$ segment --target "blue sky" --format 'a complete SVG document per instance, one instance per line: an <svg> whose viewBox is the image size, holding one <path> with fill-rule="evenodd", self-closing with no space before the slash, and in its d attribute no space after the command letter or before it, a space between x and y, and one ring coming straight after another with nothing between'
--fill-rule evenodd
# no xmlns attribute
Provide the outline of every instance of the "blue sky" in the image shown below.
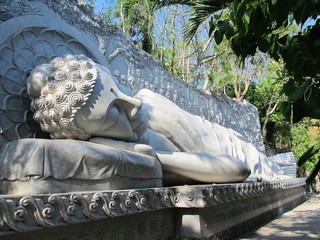
<svg viewBox="0 0 320 240"><path fill-rule="evenodd" d="M106 7L110 7L114 5L115 4L115 0L95 0L94 5L95 12L99 12L103 10Z"/></svg>

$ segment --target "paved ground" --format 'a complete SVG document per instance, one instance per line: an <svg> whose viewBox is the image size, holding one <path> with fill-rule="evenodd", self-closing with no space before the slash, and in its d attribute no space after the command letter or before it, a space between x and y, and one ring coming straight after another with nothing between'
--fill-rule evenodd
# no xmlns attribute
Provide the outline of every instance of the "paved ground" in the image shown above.
<svg viewBox="0 0 320 240"><path fill-rule="evenodd" d="M255 231L248 234L240 239L242 240L249 239L275 239L284 240L289 239L293 240L298 239L320 239L320 194L316 195L309 196L307 201L264 226Z"/></svg>

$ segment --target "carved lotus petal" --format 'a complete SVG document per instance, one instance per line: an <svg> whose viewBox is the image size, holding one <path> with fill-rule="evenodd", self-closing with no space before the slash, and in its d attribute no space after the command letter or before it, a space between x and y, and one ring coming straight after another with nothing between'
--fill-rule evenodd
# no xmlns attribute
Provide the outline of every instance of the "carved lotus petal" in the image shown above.
<svg viewBox="0 0 320 240"><path fill-rule="evenodd" d="M34 41L38 39L37 34L31 29L26 29L16 34L15 35L12 40L12 44L15 50L22 46L28 46L32 47Z"/></svg>
<svg viewBox="0 0 320 240"><path fill-rule="evenodd" d="M53 55L54 51L54 47L52 42L49 40L40 38L33 42L33 49L37 49L36 50L39 55L47 56L49 56Z"/></svg>
<svg viewBox="0 0 320 240"><path fill-rule="evenodd" d="M49 61L48 57L47 57L43 55L39 55L35 56L32 60L33 66L32 68L36 67L42 64L48 63Z"/></svg>
<svg viewBox="0 0 320 240"><path fill-rule="evenodd" d="M12 62L14 62L14 52L12 48L8 46L1 46L0 49L0 59L1 67L0 72L1 74L3 70L12 65Z"/></svg>
<svg viewBox="0 0 320 240"><path fill-rule="evenodd" d="M75 55L83 54L88 55L88 54L87 50L83 49L83 48L82 44L78 41L74 39L70 39L66 44L66 47L68 51Z"/></svg>
<svg viewBox="0 0 320 240"><path fill-rule="evenodd" d="M55 47L55 52L57 56L63 56L67 53L71 53L70 52L67 48L65 43L60 43L62 44L57 44Z"/></svg>
<svg viewBox="0 0 320 240"><path fill-rule="evenodd" d="M56 43L60 43L65 41L63 34L59 31L57 30L53 31L52 29L43 29L39 35L39 38L49 40L50 42L54 42L54 45L56 45Z"/></svg>
<svg viewBox="0 0 320 240"><path fill-rule="evenodd" d="M22 81L18 81L18 79L22 79L23 75L19 70L12 67L8 72L7 70L8 75L7 76L2 78L2 83L1 81L2 86L6 92L6 94L11 94L18 95L22 92L25 87L25 86ZM14 76L19 76L19 78L17 78ZM10 70L10 74L9 72Z"/></svg>
<svg viewBox="0 0 320 240"><path fill-rule="evenodd" d="M30 59L33 59L35 55L31 47L21 47L15 52L14 57L14 61L16 66L20 69L25 69L25 68L30 66Z"/></svg>

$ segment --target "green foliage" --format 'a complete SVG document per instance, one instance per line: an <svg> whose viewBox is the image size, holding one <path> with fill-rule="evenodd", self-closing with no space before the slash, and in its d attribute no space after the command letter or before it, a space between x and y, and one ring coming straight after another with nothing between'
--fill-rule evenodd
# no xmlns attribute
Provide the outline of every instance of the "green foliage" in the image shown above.
<svg viewBox="0 0 320 240"><path fill-rule="evenodd" d="M320 0L235 0L215 1L216 0L175 1L165 0L160 3L170 4L177 3L189 5L192 15L190 19L190 27L186 35L188 41L192 38L200 25L205 21L209 21L210 27L209 35L214 35L216 43L220 44L224 38L229 41L232 49L244 62L247 56L254 56L258 50L267 54L276 61L283 60L286 68L287 80L280 93L287 95L287 100L280 103L280 109L282 113L288 121L295 123L299 122L305 117L320 119L320 14ZM306 130L298 127L293 127L292 131L293 139L300 139L301 144L306 145L307 141L303 136ZM301 156L303 152L311 146L306 146L300 151L299 143L294 140L292 145L297 156ZM320 168L320 161L314 169L313 176L316 175ZM229 11L230 15L226 18L221 17L223 11ZM296 25L300 27L299 31L291 31L290 28ZM310 167L308 164L315 165L313 160L305 164L306 169ZM318 149L316 144L313 149ZM307 152L305 156L311 156Z"/></svg>
<svg viewBox="0 0 320 240"><path fill-rule="evenodd" d="M156 3L158 1L152 0L142 0L138 1L134 0L116 0L116 7L115 16L121 18L122 29L126 32L129 33L132 38L136 43L140 45L142 49L149 53L151 53L153 49L153 34L152 30L154 18L154 14Z"/></svg>
<svg viewBox="0 0 320 240"><path fill-rule="evenodd" d="M320 159L318 154L317 154L320 150L320 135L318 135L315 144L305 152L302 154L298 161L298 166L303 166L307 165L307 166L311 164L314 165L312 168L311 174L309 175L307 179L307 183L308 185L312 183L320 170Z"/></svg>
<svg viewBox="0 0 320 240"><path fill-rule="evenodd" d="M292 145L291 128L289 123L285 121L283 121L283 117L282 115L278 113L279 114L274 114L271 116L275 115L279 116L280 121L272 121L270 118L270 124L273 128L268 131L267 134L266 139L268 144L272 145L275 151L275 153L280 153L292 151Z"/></svg>
<svg viewBox="0 0 320 240"><path fill-rule="evenodd" d="M306 161L312 157L317 153L319 152L320 148L320 140L318 141L317 141L315 145L312 146L312 147L302 154L303 155L299 158L298 165L298 166L302 166Z"/></svg>
<svg viewBox="0 0 320 240"><path fill-rule="evenodd" d="M281 58L284 62L289 75L289 79L282 91L288 96L288 100L286 104L282 104L283 113L289 121L293 111L293 121L297 122L306 116L314 118L320 118L320 109L318 103L320 99L319 81L320 57L319 59L320 49L320 19L316 20L320 12L320 1L300 1L292 0L290 1L248 0L243 1L235 1L229 5L230 9L230 20L223 28L215 31L223 32L232 31L233 35L224 34L231 43L232 48L237 55L244 59L249 55L254 55L258 49L263 52L268 53L271 57L277 61ZM305 25L308 19L315 19L315 24L308 27L294 35L286 30L293 24ZM289 107L293 104L293 108Z"/></svg>
<svg viewBox="0 0 320 240"><path fill-rule="evenodd" d="M320 140L320 135L314 136L310 135L310 130L314 127L314 123L309 119L305 119L298 124L294 124L291 129L292 141L292 150L297 158L304 156L301 161L300 159L298 163L300 167L300 171L306 172L307 171L311 171L315 166L318 160L318 158L316 154L316 150L312 155L309 151L306 151L311 148L312 150L312 147L316 142ZM308 157L309 161L305 161L308 159L305 157Z"/></svg>
<svg viewBox="0 0 320 240"><path fill-rule="evenodd" d="M233 51L244 60L248 56L253 56L259 50L268 54L277 61L282 58L284 62L290 78L283 89L282 93L284 93L289 97L287 103L283 103L281 108L285 116L290 119L293 111L293 121L297 122L305 116L320 119L320 107L318 103L320 100L320 78L319 74L320 64L320 19L317 18L320 14L320 0L315 0L311 1L305 0L294 0L280 1L274 0L210 1L206 0L188 1L172 1L160 1L169 4L176 3L189 4L191 13L190 26L186 34L187 39L191 39L203 21L210 20L210 33L214 35L217 44L221 43L224 37L230 41ZM301 27L312 21L314 23L295 34L288 32L290 26L297 24ZM221 10L230 11L228 18L221 18Z"/></svg>

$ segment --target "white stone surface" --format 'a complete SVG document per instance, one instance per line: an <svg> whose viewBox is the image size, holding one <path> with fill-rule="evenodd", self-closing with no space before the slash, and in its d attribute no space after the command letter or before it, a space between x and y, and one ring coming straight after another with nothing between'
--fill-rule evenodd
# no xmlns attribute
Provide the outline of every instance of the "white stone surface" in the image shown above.
<svg viewBox="0 0 320 240"><path fill-rule="evenodd" d="M283 153L268 157L268 161L273 163L279 166L279 170L281 170L277 173L280 174L287 175L292 177L295 178L297 173L297 166L295 157L293 153L291 152L287 152L289 153Z"/></svg>
<svg viewBox="0 0 320 240"><path fill-rule="evenodd" d="M124 150L133 155L142 154L149 158L160 160L166 172L171 174L172 184L188 179L203 182L231 182L244 180L251 173L250 180L265 179L274 179L276 173L280 173L278 165L267 162L263 147L257 109L247 102L241 103L223 96L205 94L187 85L179 79L164 71L160 63L131 43L130 38L117 29L86 14L70 2L56 0L52 1L45 0L27 1L18 0L0 2L1 14L0 22L0 63L1 122L0 146L17 139L46 136L43 132L49 132L52 138L73 138L91 141L94 146L103 145L120 151L106 154L106 158L120 159ZM81 76L85 69L92 83L83 93L74 81L77 74ZM31 70L42 64L46 64L57 57L65 57L65 66L61 67L39 68L30 74ZM96 62L97 66L78 69L83 57L77 57L77 65L71 55L79 56L83 54ZM54 77L57 81L65 80L63 87L55 88L57 84L49 84ZM32 110L36 112L33 117L40 123L42 131L38 124L32 120L33 114L30 110L30 94L33 98ZM27 151L21 151L20 160L27 156ZM27 79L29 75L29 92L27 94ZM162 168L156 165L154 171L158 172ZM73 150L69 149L66 154L72 156ZM60 100L67 98L62 107ZM66 70L61 76L60 70ZM50 161L56 161L53 156ZM135 177L139 176L138 170ZM86 172L87 168L81 170Z"/></svg>

